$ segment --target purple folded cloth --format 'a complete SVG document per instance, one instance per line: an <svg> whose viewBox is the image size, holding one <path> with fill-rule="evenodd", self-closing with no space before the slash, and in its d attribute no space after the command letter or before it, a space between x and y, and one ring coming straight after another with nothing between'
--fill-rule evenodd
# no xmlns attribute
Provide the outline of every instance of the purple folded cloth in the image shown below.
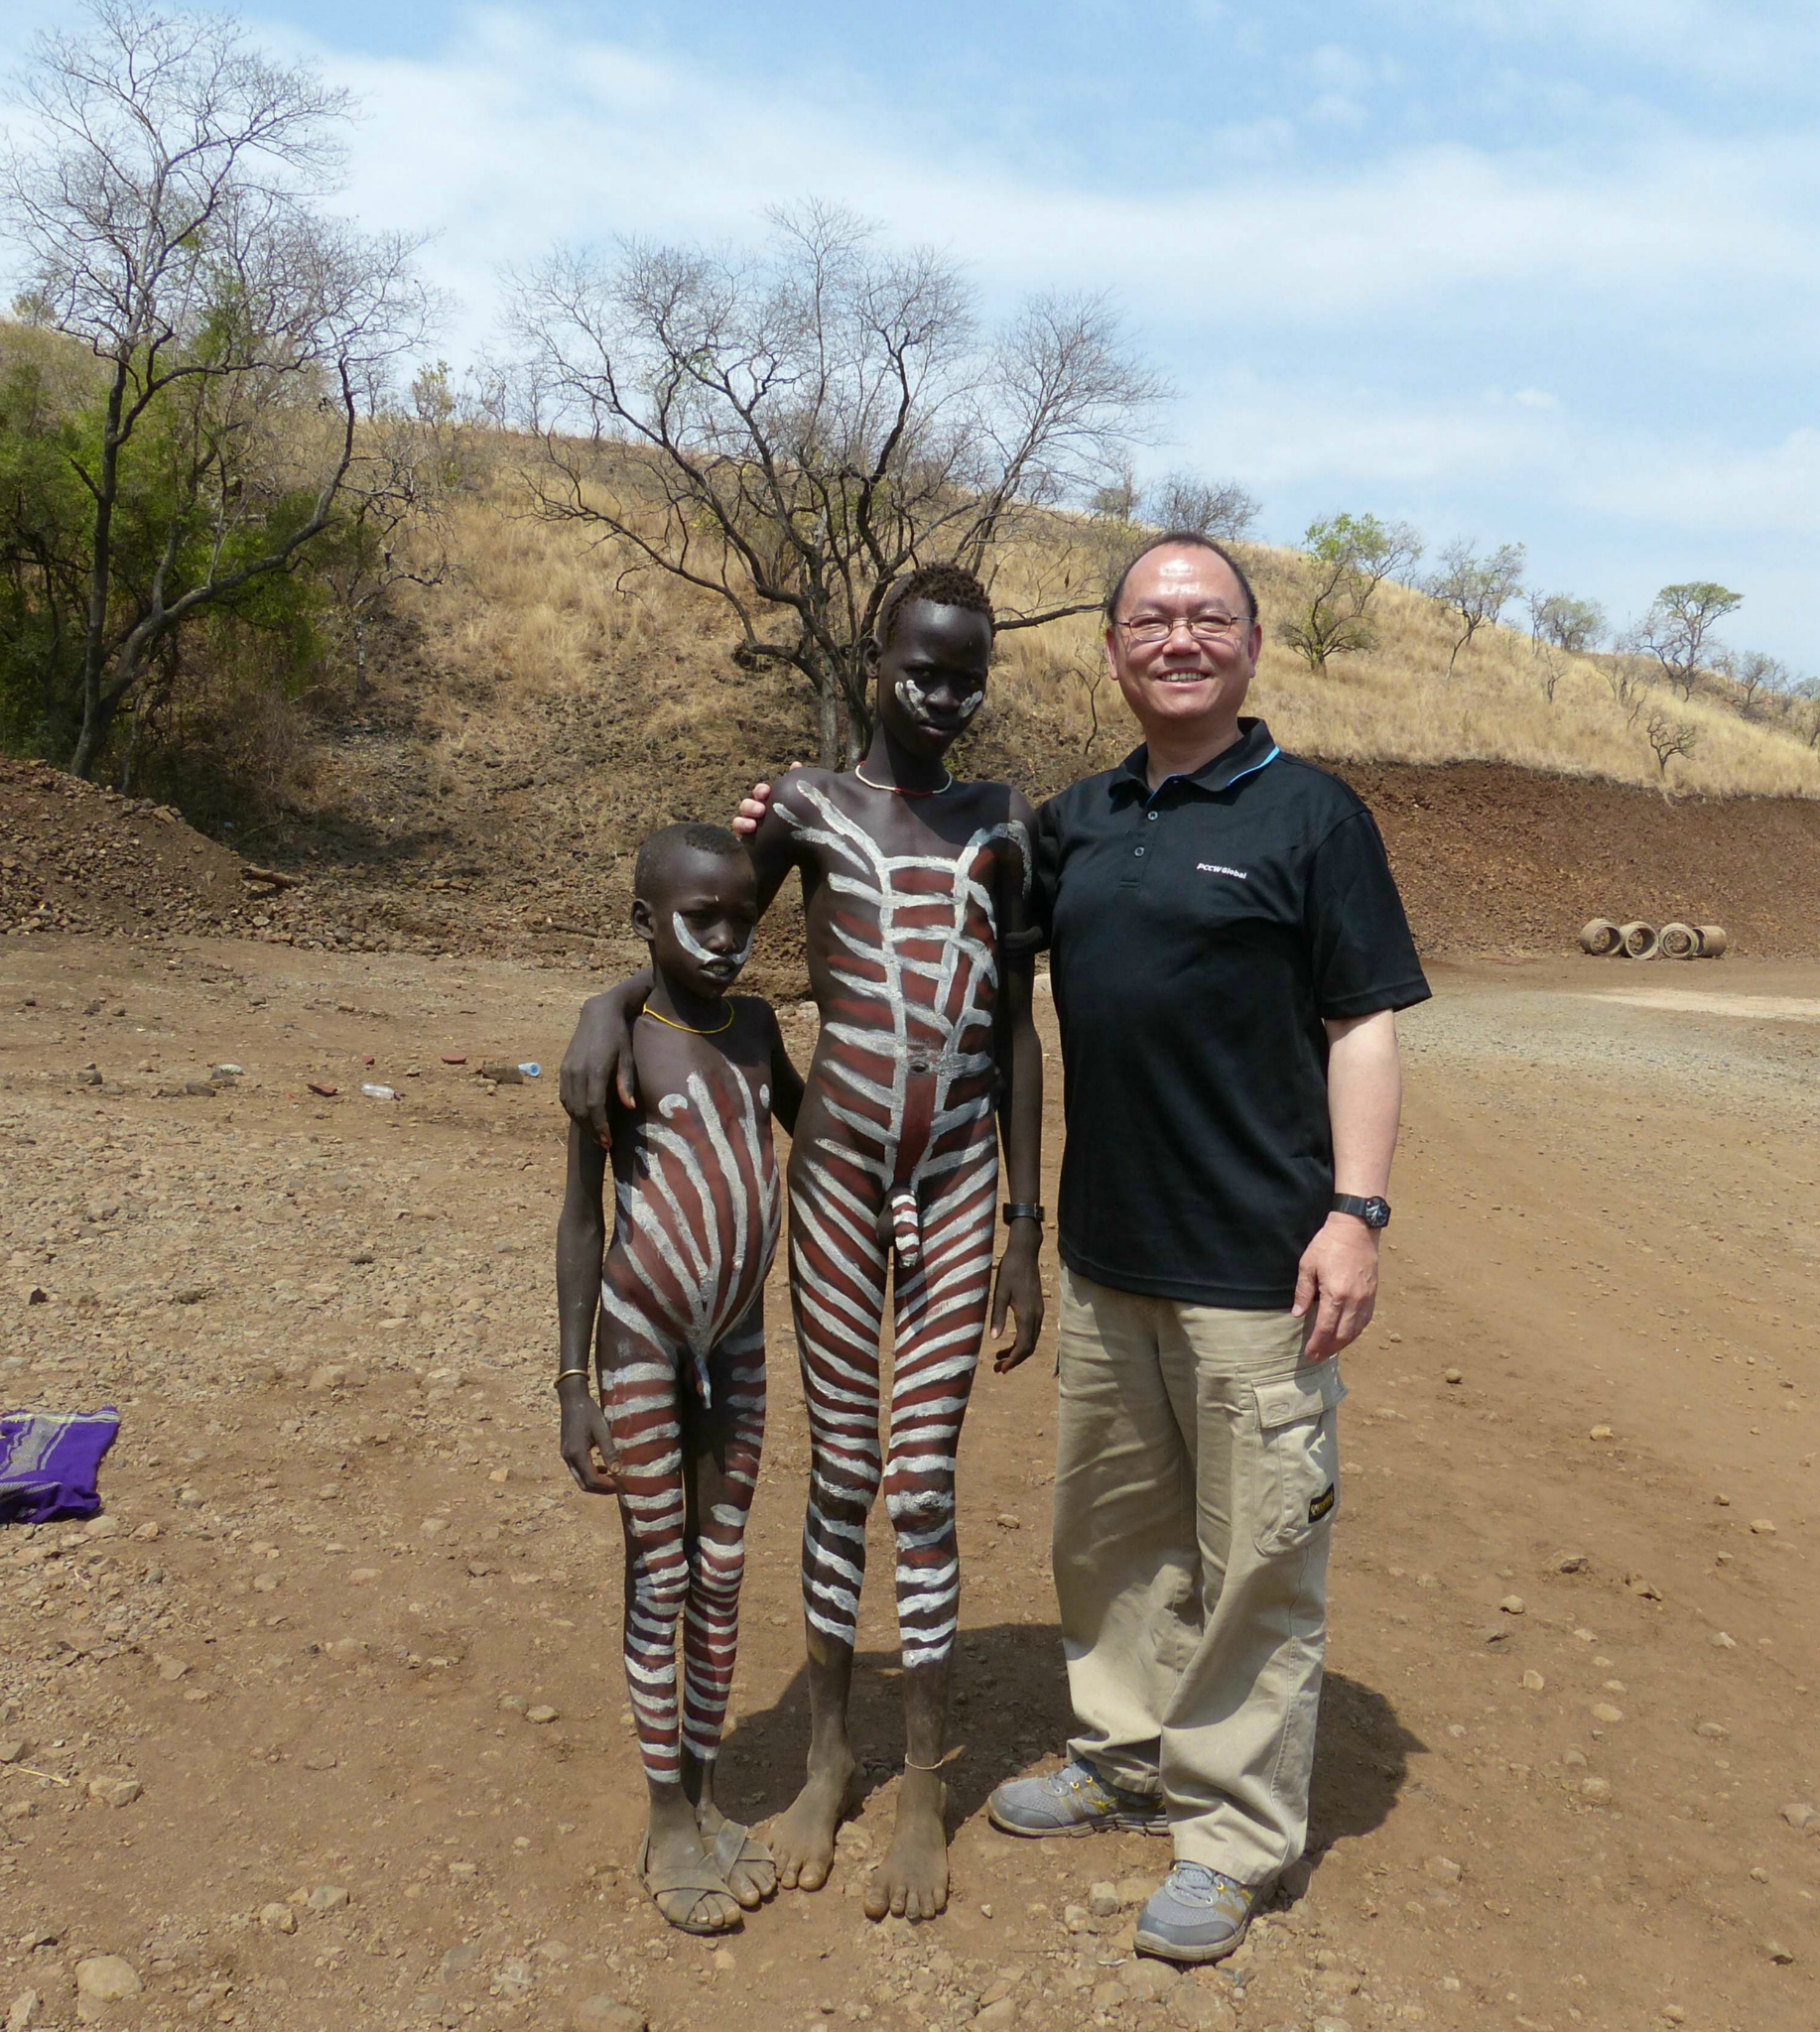
<svg viewBox="0 0 1820 2032"><path fill-rule="evenodd" d="M112 1406L91 1414L0 1413L0 1523L38 1523L60 1518L91 1516L102 1507L96 1483L101 1461L117 1435L121 1421Z"/></svg>

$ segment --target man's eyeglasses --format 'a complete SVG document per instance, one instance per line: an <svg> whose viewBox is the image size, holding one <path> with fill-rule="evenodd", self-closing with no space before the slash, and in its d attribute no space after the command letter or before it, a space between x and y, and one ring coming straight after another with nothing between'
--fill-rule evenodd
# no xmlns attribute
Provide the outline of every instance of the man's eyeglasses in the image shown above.
<svg viewBox="0 0 1820 2032"><path fill-rule="evenodd" d="M1132 645L1149 647L1162 645L1171 637L1178 626L1185 626L1193 640L1204 645L1212 645L1235 636L1245 625L1243 618L1228 613L1215 611L1184 617L1140 616L1116 623Z"/></svg>

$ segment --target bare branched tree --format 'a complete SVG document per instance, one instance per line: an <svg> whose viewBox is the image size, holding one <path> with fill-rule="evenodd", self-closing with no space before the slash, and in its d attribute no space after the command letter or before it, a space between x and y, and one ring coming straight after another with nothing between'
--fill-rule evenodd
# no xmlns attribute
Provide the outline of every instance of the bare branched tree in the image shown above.
<svg viewBox="0 0 1820 2032"><path fill-rule="evenodd" d="M1090 727L1082 748L1083 757L1089 755L1102 732L1099 707L1103 687L1108 674L1105 656L1096 643L1089 652L1075 656L1065 668L1066 675L1081 688L1090 714Z"/></svg>
<svg viewBox="0 0 1820 2032"><path fill-rule="evenodd" d="M1211 481L1191 472L1175 472L1154 484L1142 498L1146 518L1162 531L1192 531L1225 544L1241 541L1250 533L1262 511L1260 502L1235 481Z"/></svg>
<svg viewBox="0 0 1820 2032"><path fill-rule="evenodd" d="M1651 707L1644 723L1645 734L1657 762L1660 776L1665 783L1669 761L1678 756L1683 758L1690 757L1698 743L1700 730L1696 723L1673 719L1659 707Z"/></svg>
<svg viewBox="0 0 1820 2032"><path fill-rule="evenodd" d="M1098 570L1070 564L1065 545L1021 543L1057 508L1119 482L1124 451L1163 384L1132 355L1105 299L1035 299L1001 332L983 334L960 274L931 250L883 251L871 226L841 207L813 201L772 215L771 243L754 256L628 242L611 255L562 250L514 279L515 385L520 421L537 434L542 453L527 476L539 514L589 527L626 562L658 569L718 597L738 622L745 657L774 660L799 671L816 699L823 764L861 754L870 731L860 656L891 580L922 563L958 562L991 579L1010 549L1019 548L1018 600L1001 602L1000 628L1022 628L1094 608L1103 592Z"/></svg>
<svg viewBox="0 0 1820 2032"><path fill-rule="evenodd" d="M1820 678L1809 677L1791 682L1785 696L1791 723L1809 749L1820 750Z"/></svg>
<svg viewBox="0 0 1820 2032"><path fill-rule="evenodd" d="M1496 625L1506 604L1519 593L1526 557L1523 544L1505 544L1480 558L1473 543L1462 538L1442 548L1440 569L1429 577L1425 589L1448 611L1457 631L1448 662L1448 674L1451 678L1459 653L1470 646L1481 627Z"/></svg>
<svg viewBox="0 0 1820 2032"><path fill-rule="evenodd" d="M1313 574L1295 609L1279 623L1278 635L1316 671L1324 673L1332 657L1368 651L1375 638L1368 607L1385 579L1405 576L1422 555L1422 541L1407 523L1382 524L1370 513L1357 516L1343 513L1311 523L1302 540Z"/></svg>
<svg viewBox="0 0 1820 2032"><path fill-rule="evenodd" d="M1786 665L1773 656L1761 651L1749 651L1738 654L1721 650L1713 659L1714 669L1735 687L1739 714L1748 719L1756 718L1768 699L1784 693L1790 680Z"/></svg>
<svg viewBox="0 0 1820 2032"><path fill-rule="evenodd" d="M106 370L99 441L69 454L92 504L79 724L69 768L91 773L119 708L192 613L232 602L272 574L290 572L331 523L354 456L356 427L394 359L420 337L429 307L404 240L367 238L311 206L336 175L349 100L304 67L275 64L249 48L232 22L202 14L160 14L134 0L95 0L85 34L41 35L24 87L26 129L0 152L0 214L25 255L27 317L84 342Z"/></svg>
<svg viewBox="0 0 1820 2032"><path fill-rule="evenodd" d="M1710 667L1721 649L1712 632L1721 621L1743 603L1743 596L1713 581L1690 581L1663 586L1648 612L1629 631L1626 645L1655 659L1672 688L1684 698L1690 698L1703 669Z"/></svg>
<svg viewBox="0 0 1820 2032"><path fill-rule="evenodd" d="M343 488L340 512L332 538L316 559L317 575L327 589L332 623L344 637L353 673L353 700L358 703L366 697L370 629L396 586L439 586L450 572L448 510L462 478L462 460L456 441L456 408L445 363L422 369L411 384L409 406L381 408L363 427Z"/></svg>
<svg viewBox="0 0 1820 2032"><path fill-rule="evenodd" d="M1633 728L1649 699L1650 687L1647 666L1634 654L1621 649L1604 661L1604 674L1616 704L1624 711L1627 727Z"/></svg>
<svg viewBox="0 0 1820 2032"><path fill-rule="evenodd" d="M1135 531L1143 511L1143 490L1137 479L1134 466L1127 455L1114 460L1107 477L1092 489L1088 503L1089 514L1096 521L1120 531Z"/></svg>
<svg viewBox="0 0 1820 2032"><path fill-rule="evenodd" d="M1586 655L1605 633L1607 624L1604 609L1596 602L1578 599L1571 595L1530 590L1524 597L1531 619L1531 652L1539 667L1545 698L1552 703L1571 657Z"/></svg>

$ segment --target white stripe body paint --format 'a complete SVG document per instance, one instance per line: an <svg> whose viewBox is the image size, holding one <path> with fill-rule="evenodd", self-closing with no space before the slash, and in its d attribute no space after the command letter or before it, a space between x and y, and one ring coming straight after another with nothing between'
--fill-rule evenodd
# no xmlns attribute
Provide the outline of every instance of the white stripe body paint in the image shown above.
<svg viewBox="0 0 1820 2032"><path fill-rule="evenodd" d="M602 1268L601 1301L621 1356L602 1376L622 1511L627 1524L629 1600L622 1642L628 1694L647 1775L664 1783L680 1778L682 1750L705 1760L717 1754L734 1665L746 1516L757 1479L765 1409L761 1293L778 1240L781 1206L764 1085L756 1097L738 1071L705 1047L707 1065L645 1110L627 1133L629 1155L615 1188L615 1233ZM707 1500L696 1540L686 1545L682 1430L685 1391L701 1400L691 1419L714 1415L717 1435L712 1451L718 1486ZM675 1668L680 1627L684 1667L680 1703Z"/></svg>
<svg viewBox="0 0 1820 2032"><path fill-rule="evenodd" d="M867 1511L882 1485L896 1534L898 1618L906 1668L946 1659L958 1620L959 1569L953 1526L956 1447L985 1323L995 1230L997 1156L993 1103L993 1021L998 981L994 888L1003 852L1016 853L1026 894L1032 858L1026 827L1014 820L979 828L958 849L891 855L818 785L798 789L812 816L776 807L823 863L834 944L815 1066L826 1126L792 1161L791 1289L812 1438L811 1487L803 1540L805 1612L812 1625L844 1644L854 1642ZM888 1255L896 1256L889 1455L879 1449L880 1341Z"/></svg>

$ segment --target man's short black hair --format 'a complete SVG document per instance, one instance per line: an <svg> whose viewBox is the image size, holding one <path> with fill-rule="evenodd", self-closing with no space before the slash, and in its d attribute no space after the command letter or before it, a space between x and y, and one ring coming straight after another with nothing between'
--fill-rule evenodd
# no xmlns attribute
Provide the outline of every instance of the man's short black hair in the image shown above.
<svg viewBox="0 0 1820 2032"><path fill-rule="evenodd" d="M982 613L990 627L996 627L991 600L979 578L973 572L952 564L936 564L917 569L892 585L880 607L875 633L880 650L890 645L901 611L916 600Z"/></svg>
<svg viewBox="0 0 1820 2032"><path fill-rule="evenodd" d="M638 849L633 878L634 896L649 901L651 890L660 884L677 854L686 848L714 857L727 857L744 852L743 845L736 835L724 827L698 822L683 822L664 826L647 837Z"/></svg>
<svg viewBox="0 0 1820 2032"><path fill-rule="evenodd" d="M1245 602L1247 623L1254 623L1259 615L1256 596L1245 572L1236 557L1224 545L1200 532L1189 530L1177 530L1161 534L1145 543L1126 562L1105 600L1105 614L1108 623L1117 620L1119 603L1130 572L1137 563L1152 552L1168 547L1191 547L1209 551L1225 562L1235 577Z"/></svg>

